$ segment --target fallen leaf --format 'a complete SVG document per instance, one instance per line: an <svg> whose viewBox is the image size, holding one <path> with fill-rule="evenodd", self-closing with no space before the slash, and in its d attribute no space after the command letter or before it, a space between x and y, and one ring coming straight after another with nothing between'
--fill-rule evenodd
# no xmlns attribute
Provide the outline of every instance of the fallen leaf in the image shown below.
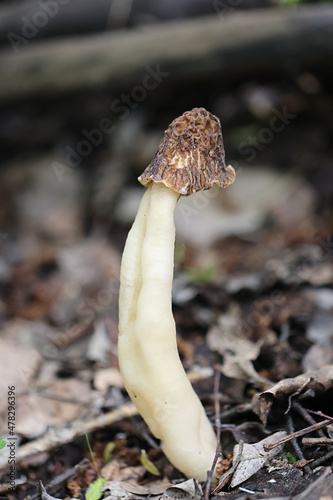
<svg viewBox="0 0 333 500"><path fill-rule="evenodd" d="M320 369L326 365L333 365L333 334L332 338L321 342L316 343L310 347L304 356L302 362L302 366L305 372Z"/></svg>
<svg viewBox="0 0 333 500"><path fill-rule="evenodd" d="M7 482L3 483L3 481L0 485L0 494L2 494L6 492L11 491L12 486L10 482ZM16 477L15 480L15 487L23 485L27 483L27 479L26 477L22 475L21 477ZM1 496L0 498L6 498L5 496Z"/></svg>
<svg viewBox="0 0 333 500"><path fill-rule="evenodd" d="M118 368L111 367L111 368L100 369L95 373L94 378L94 387L104 395L106 394L109 388L113 386L123 388L123 383L122 378L120 372Z"/></svg>
<svg viewBox="0 0 333 500"><path fill-rule="evenodd" d="M257 399L253 404L253 410L260 418L266 426L268 415L274 402L294 397L311 389L316 393L323 393L333 388L333 365L327 365L319 370L310 371L293 378L283 379L269 389L261 393Z"/></svg>
<svg viewBox="0 0 333 500"><path fill-rule="evenodd" d="M121 485L124 490L130 493L137 495L145 495L143 496L152 495L161 495L165 492L167 488L171 487L173 485L168 481L164 479L158 483L156 482L144 485L134 484L127 482L121 482Z"/></svg>
<svg viewBox="0 0 333 500"><path fill-rule="evenodd" d="M55 497L54 497L48 494L44 486L40 480L38 486L39 493L41 500L60 500Z"/></svg>
<svg viewBox="0 0 333 500"><path fill-rule="evenodd" d="M108 361L108 358L111 345L109 335L106 329L103 321L95 321L93 331L89 339L86 352L86 357L91 361L97 363L101 365L106 365Z"/></svg>
<svg viewBox="0 0 333 500"><path fill-rule="evenodd" d="M108 482L117 481L127 482L129 479L139 481L147 471L142 465L134 466L128 466L125 459L121 458L113 457L111 461L104 466L101 470L102 475Z"/></svg>
<svg viewBox="0 0 333 500"><path fill-rule="evenodd" d="M306 333L306 338L312 342L324 342L332 339L333 335L333 320L332 312L321 309L318 308L312 315L311 320L307 326Z"/></svg>
<svg viewBox="0 0 333 500"><path fill-rule="evenodd" d="M213 492L213 493L217 493L221 491L223 487L227 484L235 471L237 467L240 462L243 450L244 442L240 441L237 451L237 453L235 453L235 449L234 447L233 461L233 465L219 478L219 482L217 486L215 488Z"/></svg>
<svg viewBox="0 0 333 500"><path fill-rule="evenodd" d="M23 320L14 320L9 322L2 328L0 342L1 361L0 370L0 411L7 412L7 396L9 381L11 385L19 387L21 392L29 388L32 380L43 360L38 348L36 340L36 322L31 322Z"/></svg>
<svg viewBox="0 0 333 500"><path fill-rule="evenodd" d="M134 495L124 490L124 489L121 482L116 480L114 481L110 481L105 483L102 487L102 491L105 492L110 492L109 496L104 497L104 500L129 500L135 497L134 496Z"/></svg>
<svg viewBox="0 0 333 500"><path fill-rule="evenodd" d="M73 378L66 379L56 379L48 384L47 389L41 388L38 391L22 394L18 400L17 408L19 416L16 425L16 432L31 438L40 436L45 432L48 426L62 426L69 422L79 418L86 419L94 415L95 409L99 402L99 397L97 392L91 390L89 383Z"/></svg>
<svg viewBox="0 0 333 500"><path fill-rule="evenodd" d="M200 484L196 479L190 479L177 485L167 488L163 495L162 495L160 500L201 500L203 496L203 492L202 488Z"/></svg>
<svg viewBox="0 0 333 500"><path fill-rule="evenodd" d="M258 358L261 346L259 342L254 343L242 336L241 325L241 321L238 309L235 309L229 313L219 317L219 325L210 329L207 335L207 342L209 347L212 351L216 351L223 356L223 363L220 369L224 375L231 378L246 380L250 380L254 382L267 383L267 380L260 376L254 368L252 361Z"/></svg>
<svg viewBox="0 0 333 500"><path fill-rule="evenodd" d="M242 454L233 476L231 483L231 487L233 488L242 483L256 473L260 468L264 466L267 461L282 451L283 445L277 447L267 452L264 449L264 445L275 441L287 435L286 431L280 431L266 438L259 442L252 444L244 443ZM237 457L239 453L239 443L234 448L234 457Z"/></svg>

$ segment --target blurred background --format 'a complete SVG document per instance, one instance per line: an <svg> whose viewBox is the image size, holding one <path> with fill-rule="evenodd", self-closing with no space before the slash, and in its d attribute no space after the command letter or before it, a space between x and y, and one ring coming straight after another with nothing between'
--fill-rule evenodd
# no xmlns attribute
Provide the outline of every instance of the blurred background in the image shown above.
<svg viewBox="0 0 333 500"><path fill-rule="evenodd" d="M0 2L0 130L1 152L0 181L0 347L3 354L1 391L14 384L30 399L17 427L26 440L42 435L48 425L61 425L77 416L77 409L68 405L57 412L45 396L27 395L27 383L62 393L90 396L100 410L90 391L91 384L106 394L105 382L99 386L89 370L116 368L117 304L121 252L144 189L136 179L152 159L167 126L173 119L194 107L204 107L221 120L227 163L233 165L237 174L235 184L225 190L198 193L180 201L176 214L177 235L174 304L179 333L197 340L197 353L184 350L181 355L202 365L209 364L200 350L200 338L218 315L236 301L247 337L254 341L264 338L268 330L278 336L311 331L310 337L300 342L304 353L324 330L328 340L332 338L332 294L333 110L333 6L331 2L236 0L28 0ZM300 359L291 361L272 368L268 376L272 379L299 374L304 368ZM289 308L261 310L258 305L277 290ZM260 309L259 318L249 320L254 308ZM121 386L115 370L113 384Z"/></svg>

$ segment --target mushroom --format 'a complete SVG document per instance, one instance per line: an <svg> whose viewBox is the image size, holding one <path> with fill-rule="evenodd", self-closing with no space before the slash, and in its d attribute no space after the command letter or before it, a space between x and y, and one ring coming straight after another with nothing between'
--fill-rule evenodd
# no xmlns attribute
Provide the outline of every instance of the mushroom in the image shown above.
<svg viewBox="0 0 333 500"><path fill-rule="evenodd" d="M204 480L213 463L217 445L216 436L200 401L186 375L177 351L176 332L171 303L174 260L175 229L173 215L179 195L189 195L201 189L210 189L214 183L223 188L234 182L235 172L231 166L225 166L223 141L219 120L203 108L194 108L173 121L167 129L153 160L138 179L147 189L141 201L136 218L128 235L122 258L120 283L118 355L120 368L126 390L154 436L161 440L161 447L171 463L188 477Z"/></svg>

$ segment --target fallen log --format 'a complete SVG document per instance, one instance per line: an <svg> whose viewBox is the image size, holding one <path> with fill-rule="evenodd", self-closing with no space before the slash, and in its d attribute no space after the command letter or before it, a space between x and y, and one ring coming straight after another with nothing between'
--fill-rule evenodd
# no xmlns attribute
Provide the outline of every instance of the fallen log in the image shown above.
<svg viewBox="0 0 333 500"><path fill-rule="evenodd" d="M49 98L81 91L107 89L111 92L125 91L141 83L148 70L163 73L169 84L181 82L189 85L199 79L219 79L221 84L230 84L243 78L250 78L260 75L296 73L303 70L331 70L333 62L333 6L323 4L294 9L270 9L248 12L236 12L226 17L217 15L189 21L173 22L150 26L140 29L42 42L30 40L20 46L17 54L11 47L0 52L1 75L0 86L0 102L42 96Z"/></svg>
<svg viewBox="0 0 333 500"><path fill-rule="evenodd" d="M152 21L159 22L210 15L215 12L215 3L204 0L178 0L174 2L167 0L142 0L138 1L130 0L84 0L75 3L68 0L7 0L0 3L0 44L9 44L8 36L10 32L21 34L25 23L37 21L44 24L36 34L35 39L69 36L115 29L138 26L144 24L151 24ZM227 15L237 9L249 9L248 1L224 0L222 8L218 2L217 7ZM265 4L264 0L256 0L256 5Z"/></svg>

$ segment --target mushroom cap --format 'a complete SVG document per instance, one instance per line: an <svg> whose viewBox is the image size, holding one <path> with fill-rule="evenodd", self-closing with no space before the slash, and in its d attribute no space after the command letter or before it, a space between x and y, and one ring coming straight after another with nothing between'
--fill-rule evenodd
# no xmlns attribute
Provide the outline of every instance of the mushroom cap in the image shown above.
<svg viewBox="0 0 333 500"><path fill-rule="evenodd" d="M219 119L203 108L194 108L174 120L167 129L156 153L154 158L138 179L146 187L152 182L160 183L182 195L190 195L202 189L210 189L214 183L223 189L235 181L235 172L232 166L225 166L225 156L221 128Z"/></svg>

